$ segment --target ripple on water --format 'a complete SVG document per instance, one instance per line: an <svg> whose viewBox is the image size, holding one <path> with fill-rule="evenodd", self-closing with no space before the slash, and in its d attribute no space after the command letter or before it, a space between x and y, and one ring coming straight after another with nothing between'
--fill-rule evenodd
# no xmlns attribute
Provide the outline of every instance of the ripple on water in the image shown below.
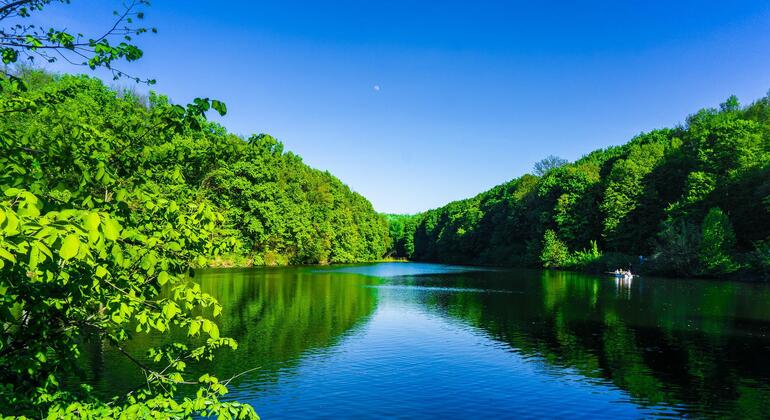
<svg viewBox="0 0 770 420"><path fill-rule="evenodd" d="M240 349L219 359L216 372L221 379L258 365L262 368L233 381L228 397L252 403L263 418L458 417L481 418L535 418L572 417L587 418L698 417L762 418L770 411L770 319L770 285L652 279L631 282L620 292L613 279L571 273L523 270L482 270L439 265L399 263L337 267L204 271L198 278L203 290L218 298L224 307L219 331L240 341ZM125 371L108 356L87 358L104 367L94 375L96 388L110 390L117 382L113 373Z"/></svg>

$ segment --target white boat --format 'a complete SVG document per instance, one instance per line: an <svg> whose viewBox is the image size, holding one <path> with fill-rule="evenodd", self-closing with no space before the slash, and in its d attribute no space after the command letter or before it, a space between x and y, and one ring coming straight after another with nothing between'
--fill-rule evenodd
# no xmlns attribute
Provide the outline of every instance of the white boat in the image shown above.
<svg viewBox="0 0 770 420"><path fill-rule="evenodd" d="M633 275L632 273L628 272L625 272L621 273L609 273L612 274L616 279L623 280L632 280L634 276Z"/></svg>

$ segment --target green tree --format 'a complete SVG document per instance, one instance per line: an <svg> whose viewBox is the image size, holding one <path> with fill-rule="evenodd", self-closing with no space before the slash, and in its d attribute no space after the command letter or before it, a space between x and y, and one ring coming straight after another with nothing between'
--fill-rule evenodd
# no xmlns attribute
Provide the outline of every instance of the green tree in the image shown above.
<svg viewBox="0 0 770 420"><path fill-rule="evenodd" d="M540 257L543 267L550 268L556 268L564 266L569 257L569 251L565 243L559 240L555 232L549 229L545 232L542 243L542 249Z"/></svg>
<svg viewBox="0 0 770 420"><path fill-rule="evenodd" d="M141 103L127 93L121 102L101 84L79 78L56 79L45 74L22 70L1 79L0 114L0 323L0 409L5 414L38 417L182 417L189 416L256 417L251 406L218 400L227 390L227 383L209 375L190 377L185 368L188 363L211 359L221 347L236 348L234 340L220 336L215 320L222 307L187 276L191 266L204 264L207 256L217 252L213 237L223 218L207 200L190 200L189 194L180 194L181 165L164 166L156 147L179 133L200 130L209 108L225 113L224 103L199 98L185 108L161 103L140 116ZM126 74L112 66L115 61L141 59L141 50L131 43L133 37L148 30L132 25L144 15L137 8L146 1L131 1L104 34L90 39L64 30L25 23L26 19L53 3L70 3L66 0L20 0L0 2L0 51L6 65L37 58L50 62L59 57L79 65L108 68L116 78ZM97 399L88 386L64 386L60 379L78 369L80 346L89 341L117 349L141 371L145 380L131 392L108 401ZM178 329L174 343L148 348L146 357L139 359L124 352L124 345L133 335L164 333ZM178 398L179 387L194 387L190 397ZM126 116L105 127L99 125L119 115ZM35 81L31 86L18 76ZM73 62L75 56L86 61Z"/></svg>
<svg viewBox="0 0 770 420"><path fill-rule="evenodd" d="M178 138L179 132L197 131L189 121L205 124L199 115L178 114L175 107L161 103L147 115L137 115L137 98L119 97L98 82L84 78L64 77L60 82L43 84L23 93L6 82L0 101L0 265L0 323L4 331L0 347L0 406L6 414L38 416L122 416L137 417L203 414L254 417L253 409L245 404L218 402L227 385L208 375L191 378L184 372L188 363L212 358L219 347L236 347L235 341L220 336L214 319L222 308L186 276L191 266L205 264L205 257L217 252L216 234L223 218L209 201L193 199L184 188L182 165L168 165L169 138ZM175 343L147 349L147 359L128 357L147 378L135 391L109 402L96 399L87 387L66 387L61 384L61 376L77 370L80 344L95 341L120 350L133 335L179 331ZM178 387L193 387L195 398L177 399Z"/></svg>
<svg viewBox="0 0 770 420"><path fill-rule="evenodd" d="M731 216L735 240L733 253L736 261L755 261L748 267L761 272L763 256L756 256L756 247L770 235L770 141L770 99L763 98L744 108L733 97L718 109L704 109L689 117L686 125L639 135L625 145L594 151L573 163L550 165L555 159L546 159L539 176L526 175L495 187L472 198L453 202L425 213L417 222L414 238L414 259L502 265L541 265L542 240L548 230L570 249L586 249L594 239L598 248L611 250L603 254L580 252L571 256L571 267L585 269L616 268L618 262L635 261L639 255L652 255L643 269L669 274L690 275L707 274L700 269L701 222L710 208L718 207Z"/></svg>
<svg viewBox="0 0 770 420"><path fill-rule="evenodd" d="M701 229L701 236L699 258L700 263L706 273L711 274L723 274L735 271L738 267L731 255L734 251L735 241L735 237L732 226L727 215L720 208L711 208L703 221Z"/></svg>

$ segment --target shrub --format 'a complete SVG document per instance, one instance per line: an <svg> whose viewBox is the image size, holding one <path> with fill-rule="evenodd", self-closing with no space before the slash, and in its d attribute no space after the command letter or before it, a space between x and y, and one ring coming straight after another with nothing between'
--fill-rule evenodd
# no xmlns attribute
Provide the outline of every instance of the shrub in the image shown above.
<svg viewBox="0 0 770 420"><path fill-rule="evenodd" d="M726 214L719 208L710 208L708 213L705 217L701 229L701 235L700 248L698 256L700 264L704 274L714 274L712 275L724 274L736 271L740 267L734 261L731 255L735 246L735 235L731 224Z"/></svg>
<svg viewBox="0 0 770 420"><path fill-rule="evenodd" d="M544 268L554 268L563 267L569 258L569 251L566 244L559 239L554 231L549 229L545 232L542 244L543 246L540 258Z"/></svg>

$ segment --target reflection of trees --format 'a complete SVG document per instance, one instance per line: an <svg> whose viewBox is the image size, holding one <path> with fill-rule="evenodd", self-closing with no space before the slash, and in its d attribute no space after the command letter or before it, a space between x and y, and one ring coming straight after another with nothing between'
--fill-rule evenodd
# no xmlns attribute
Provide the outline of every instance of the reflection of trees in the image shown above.
<svg viewBox="0 0 770 420"><path fill-rule="evenodd" d="M256 366L266 366L293 360L308 350L324 348L334 344L339 338L373 313L376 305L376 290L362 287L365 281L359 276L334 273L311 273L296 269L278 270L254 270L231 273L226 277L226 272L210 277L203 276L200 280L203 290L217 297L225 308L221 323L223 333L236 339L239 343L239 348L231 357L219 362L216 371L225 377Z"/></svg>
<svg viewBox="0 0 770 420"><path fill-rule="evenodd" d="M688 414L699 415L716 412L727 416L762 417L770 406L770 338L767 330L770 320L770 292L766 287L735 283L696 281L661 281L641 277L629 285L618 285L614 279L551 271L546 272L523 270L398 277L388 280L388 284L436 287L434 291L413 296L420 304L481 330L525 356L538 358L549 366L566 367L588 378L610 381L641 405L675 404ZM203 272L198 278L203 290L216 296L224 306L219 330L239 340L239 350L221 355L212 370L223 378L260 365L266 368L243 377L243 388L273 381L282 368L292 368L303 354L331 346L372 314L377 303L376 288L360 287L378 280L353 274L314 272L294 268L266 270L220 270ZM105 391L128 388L143 379L136 376L136 369L94 344L83 362L90 367L88 382ZM154 337L139 335L131 346L136 355L153 343ZM462 292L461 288L474 288L473 292Z"/></svg>
<svg viewBox="0 0 770 420"><path fill-rule="evenodd" d="M214 270L200 272L196 281L200 283L202 290L216 297L224 308L219 323L221 335L235 338L239 344L237 351L225 351L204 371L213 372L220 378L227 378L254 367L266 367L244 376L239 380L264 382L274 379L278 373L275 369L293 366L303 353L332 346L344 335L372 314L376 306L376 290L360 286L371 281L355 275L316 273L294 268L266 270ZM93 345L86 348L84 362L89 377L84 379L103 392L113 394L116 388L129 389L143 379L132 365L126 363L109 349ZM132 341L129 350L142 358L144 349L156 344L159 337L140 334ZM197 367L191 364L188 368L192 377L197 377Z"/></svg>
<svg viewBox="0 0 770 420"><path fill-rule="evenodd" d="M587 377L609 380L642 405L668 404L685 405L688 413L722 412L726 414L748 416L763 414L770 408L770 365L766 362L770 356L770 339L765 335L770 319L770 307L760 303L770 301L768 289L746 284L715 282L657 281L653 279L635 279L631 285L620 285L611 279L554 271L542 272L521 270L444 276L441 286L455 287L473 277L475 287L509 291L514 293L448 293L430 299L424 304L481 329L524 355L538 357L549 364L571 368Z"/></svg>

